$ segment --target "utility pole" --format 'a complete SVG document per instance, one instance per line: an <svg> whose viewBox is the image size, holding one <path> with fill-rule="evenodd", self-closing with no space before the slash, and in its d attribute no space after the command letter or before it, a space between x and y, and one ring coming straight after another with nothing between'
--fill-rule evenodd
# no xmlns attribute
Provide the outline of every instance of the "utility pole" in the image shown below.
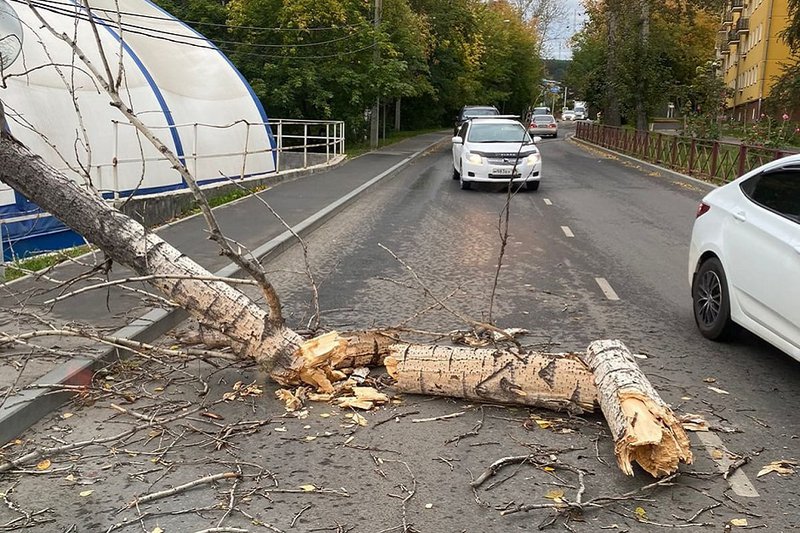
<svg viewBox="0 0 800 533"><path fill-rule="evenodd" d="M376 95L376 100L371 115L370 140L370 148L376 149L379 143L380 121L380 97ZM376 35L374 41L375 50L374 51L374 64L376 68L379 64L380 60L380 50L378 44L378 38L377 33L380 27L382 12L382 0L374 0L374 23Z"/></svg>

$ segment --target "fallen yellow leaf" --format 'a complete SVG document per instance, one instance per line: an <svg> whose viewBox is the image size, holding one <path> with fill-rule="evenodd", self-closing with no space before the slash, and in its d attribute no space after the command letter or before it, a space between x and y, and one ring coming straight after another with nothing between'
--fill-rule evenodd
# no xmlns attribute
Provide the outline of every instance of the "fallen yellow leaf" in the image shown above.
<svg viewBox="0 0 800 533"><path fill-rule="evenodd" d="M62 414L62 418L65 419L71 418L75 414L68 412Z"/></svg>
<svg viewBox="0 0 800 533"><path fill-rule="evenodd" d="M41 471L47 470L51 466L51 462L49 459L45 459L43 460L37 464L36 468Z"/></svg>
<svg viewBox="0 0 800 533"><path fill-rule="evenodd" d="M307 441L311 441L316 440L317 437L315 436L306 436L305 439Z"/></svg>
<svg viewBox="0 0 800 533"><path fill-rule="evenodd" d="M161 528L157 526L157 527L153 529L151 533L164 533L164 530Z"/></svg>
<svg viewBox="0 0 800 533"><path fill-rule="evenodd" d="M316 486L311 484L307 484L305 485L301 485L300 487L303 491L308 492L312 492L316 490Z"/></svg>
<svg viewBox="0 0 800 533"><path fill-rule="evenodd" d="M94 491L92 490L86 490L79 493L79 496L83 497L87 497L91 495Z"/></svg>
<svg viewBox="0 0 800 533"><path fill-rule="evenodd" d="M354 415L352 418L354 422L361 426L367 426L368 424L366 418L361 415L357 413L354 413Z"/></svg>
<svg viewBox="0 0 800 533"><path fill-rule="evenodd" d="M560 500L562 499L564 495L564 491L560 489L551 489L546 493L544 497L548 499L556 500Z"/></svg>
<svg viewBox="0 0 800 533"><path fill-rule="evenodd" d="M730 524L733 526L740 527L744 527L748 526L748 522L746 518L738 518L734 519L730 519Z"/></svg>
<svg viewBox="0 0 800 533"><path fill-rule="evenodd" d="M647 515L646 510L641 507L636 507L634 511L634 513L639 520L645 520L647 519Z"/></svg>
<svg viewBox="0 0 800 533"><path fill-rule="evenodd" d="M553 426L551 421L540 419L535 419L535 423L542 429L547 429Z"/></svg>
<svg viewBox="0 0 800 533"><path fill-rule="evenodd" d="M723 452L718 449L713 449L711 453L711 457L718 460L723 458L724 456Z"/></svg>

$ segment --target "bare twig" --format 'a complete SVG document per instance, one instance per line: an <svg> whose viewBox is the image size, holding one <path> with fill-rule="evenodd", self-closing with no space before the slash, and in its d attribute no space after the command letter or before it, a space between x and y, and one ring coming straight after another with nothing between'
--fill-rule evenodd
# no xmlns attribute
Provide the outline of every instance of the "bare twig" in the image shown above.
<svg viewBox="0 0 800 533"><path fill-rule="evenodd" d="M138 497L134 501L129 504L129 508L140 504L145 503L180 493L198 486L214 482L223 479L239 478L241 473L235 472L225 472L207 476L172 488Z"/></svg>

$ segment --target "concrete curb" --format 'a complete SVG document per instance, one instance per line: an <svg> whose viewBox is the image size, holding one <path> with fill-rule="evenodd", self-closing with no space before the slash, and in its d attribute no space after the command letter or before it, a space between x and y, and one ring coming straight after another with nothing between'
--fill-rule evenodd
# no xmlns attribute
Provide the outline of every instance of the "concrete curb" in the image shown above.
<svg viewBox="0 0 800 533"><path fill-rule="evenodd" d="M569 140L612 154L622 159L630 161L654 171L661 172L676 178L685 180L705 187L709 189L714 189L719 186L669 169L631 156L578 138L572 135Z"/></svg>
<svg viewBox="0 0 800 533"><path fill-rule="evenodd" d="M69 391L52 391L60 385L87 385L97 369L115 361L129 356L131 352L118 348L112 348L92 357L75 358L58 366L32 385L9 398L0 408L0 445L12 440L43 417L57 409L74 395ZM393 175L416 159L450 141L449 137L433 143L409 156L380 174L294 226L293 231L302 237L309 234L351 204L362 194L381 181ZM166 333L188 317L188 313L182 309L167 310L153 309L111 335L149 343ZM274 257L286 250L295 243L295 238L288 230L253 250L254 256L260 259L270 256ZM239 267L232 263L214 273L217 277L235 277L241 274Z"/></svg>

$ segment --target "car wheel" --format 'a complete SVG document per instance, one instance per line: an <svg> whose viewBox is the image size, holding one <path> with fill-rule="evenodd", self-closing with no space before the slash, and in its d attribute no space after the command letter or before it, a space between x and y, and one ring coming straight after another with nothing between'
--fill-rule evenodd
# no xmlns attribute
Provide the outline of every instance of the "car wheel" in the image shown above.
<svg viewBox="0 0 800 533"><path fill-rule="evenodd" d="M526 190L531 191L535 191L539 189L539 185L541 183L538 181L529 181L527 182L526 183Z"/></svg>
<svg viewBox="0 0 800 533"><path fill-rule="evenodd" d="M453 169L452 179L456 180L459 179L460 179L460 173L454 166Z"/></svg>
<svg viewBox="0 0 800 533"><path fill-rule="evenodd" d="M462 176L460 179L460 188L463 190L467 190L471 189L471 182L467 181L465 181Z"/></svg>
<svg viewBox="0 0 800 533"><path fill-rule="evenodd" d="M692 290L693 307L694 317L698 328L702 335L708 339L722 341L730 338L736 330L736 326L730 318L730 297L725 272L719 260L715 257L707 260L701 265L694 279Z"/></svg>

